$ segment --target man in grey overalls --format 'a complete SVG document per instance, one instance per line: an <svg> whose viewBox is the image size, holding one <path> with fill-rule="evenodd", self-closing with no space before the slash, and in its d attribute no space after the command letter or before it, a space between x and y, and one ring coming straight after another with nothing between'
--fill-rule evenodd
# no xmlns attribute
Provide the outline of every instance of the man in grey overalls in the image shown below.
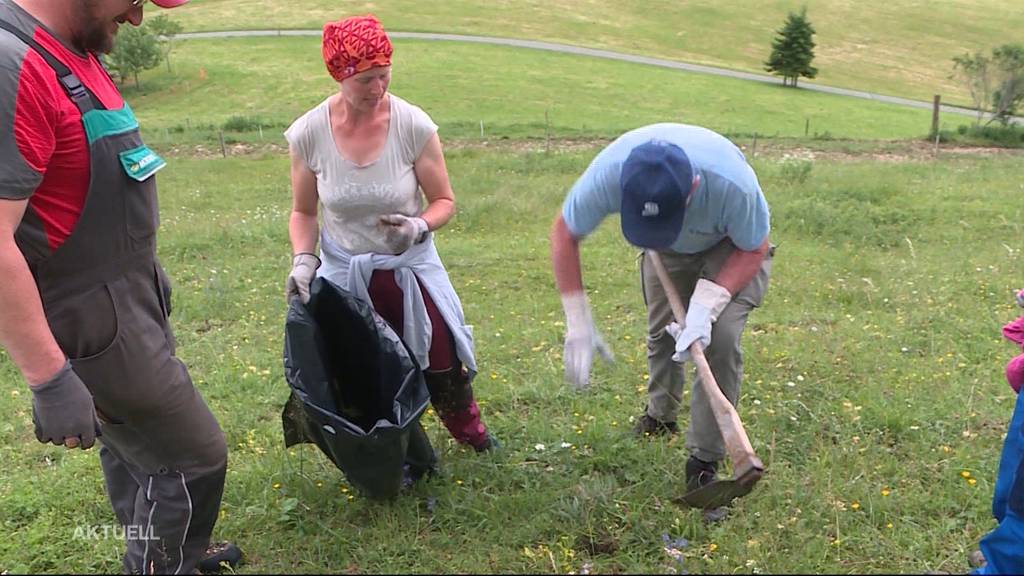
<svg viewBox="0 0 1024 576"><path fill-rule="evenodd" d="M650 375L647 406L634 427L639 436L677 433L676 416L683 399L684 373L678 364L689 360L689 345L700 340L720 389L734 406L739 399L743 360L740 338L750 312L761 304L767 288L774 248L769 242L769 208L754 172L736 146L718 133L696 126L661 122L625 133L600 152L570 190L551 232L552 262L566 317L565 378L577 387L586 387L595 350L610 359L611 353L596 329L582 283L579 244L609 215L618 214L625 239L643 250L641 282L648 315L647 352ZM725 446L702 386L694 382L686 444L690 456L684 468L688 491L714 481L719 461L725 457ZM667 297L646 254L650 250L658 251L677 291L686 302L687 313L683 327L674 322Z"/></svg>
<svg viewBox="0 0 1024 576"><path fill-rule="evenodd" d="M122 568L129 573L192 573L200 569L220 508L227 463L226 438L192 383L184 364L175 355L175 343L168 319L171 312L170 285L155 255L158 212L155 173L166 163L143 143L136 119L94 54L109 52L118 26L141 24L144 0L0 0L0 126L5 131L0 142L0 341L31 387L36 438L43 442L86 449L101 439L100 459L114 513L125 528L127 548ZM188 0L152 0L161 7L174 7Z"/></svg>

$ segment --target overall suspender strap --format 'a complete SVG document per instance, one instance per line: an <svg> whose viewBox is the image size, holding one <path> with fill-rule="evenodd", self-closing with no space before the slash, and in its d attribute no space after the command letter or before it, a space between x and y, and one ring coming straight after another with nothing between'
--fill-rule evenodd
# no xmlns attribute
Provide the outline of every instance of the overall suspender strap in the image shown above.
<svg viewBox="0 0 1024 576"><path fill-rule="evenodd" d="M0 19L0 29L8 31L34 50L42 57L55 72L64 90L80 110L83 115L87 112L94 109L106 109L97 97L81 83L71 70L37 42L23 31L7 21Z"/></svg>

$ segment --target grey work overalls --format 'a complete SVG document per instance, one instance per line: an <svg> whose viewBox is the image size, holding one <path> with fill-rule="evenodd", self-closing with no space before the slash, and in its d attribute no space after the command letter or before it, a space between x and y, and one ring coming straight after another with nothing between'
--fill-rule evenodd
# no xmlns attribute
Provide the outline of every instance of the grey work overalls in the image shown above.
<svg viewBox="0 0 1024 576"><path fill-rule="evenodd" d="M126 536L125 573L193 573L206 550L219 511L226 471L227 448L221 428L193 385L185 366L175 355L175 342L168 320L170 309L170 285L155 255L155 241L159 220L154 172L165 164L162 159L143 145L136 119L126 102L121 110L107 110L80 82L71 71L15 25L0 21L0 27L18 36L47 61L82 114L90 155L90 182L84 208L69 238L51 253L30 209L15 235L36 280L48 323L57 341L92 394L101 421L100 458L111 503Z"/></svg>

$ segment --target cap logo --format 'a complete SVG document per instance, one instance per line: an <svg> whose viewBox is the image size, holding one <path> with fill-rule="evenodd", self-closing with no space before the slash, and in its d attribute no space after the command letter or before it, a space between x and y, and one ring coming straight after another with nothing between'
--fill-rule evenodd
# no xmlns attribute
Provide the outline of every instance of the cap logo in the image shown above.
<svg viewBox="0 0 1024 576"><path fill-rule="evenodd" d="M659 205L654 202L645 202L643 208L641 215L644 217L655 217L659 215L660 211Z"/></svg>

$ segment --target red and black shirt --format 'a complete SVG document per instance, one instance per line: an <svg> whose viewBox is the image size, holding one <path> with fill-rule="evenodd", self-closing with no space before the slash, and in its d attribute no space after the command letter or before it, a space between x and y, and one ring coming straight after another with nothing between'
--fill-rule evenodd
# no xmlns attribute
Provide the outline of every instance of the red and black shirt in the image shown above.
<svg viewBox="0 0 1024 576"><path fill-rule="evenodd" d="M41 224L50 251L57 249L71 233L82 211L90 180L90 164L89 147L79 110L66 94L54 71L38 53L7 31L0 29L0 199L15 200L29 199L28 210L36 216L25 221ZM109 109L122 108L123 101L114 84L93 54L83 54L66 45L34 18L10 0L0 0L0 17L26 33L68 67L91 92Z"/></svg>

